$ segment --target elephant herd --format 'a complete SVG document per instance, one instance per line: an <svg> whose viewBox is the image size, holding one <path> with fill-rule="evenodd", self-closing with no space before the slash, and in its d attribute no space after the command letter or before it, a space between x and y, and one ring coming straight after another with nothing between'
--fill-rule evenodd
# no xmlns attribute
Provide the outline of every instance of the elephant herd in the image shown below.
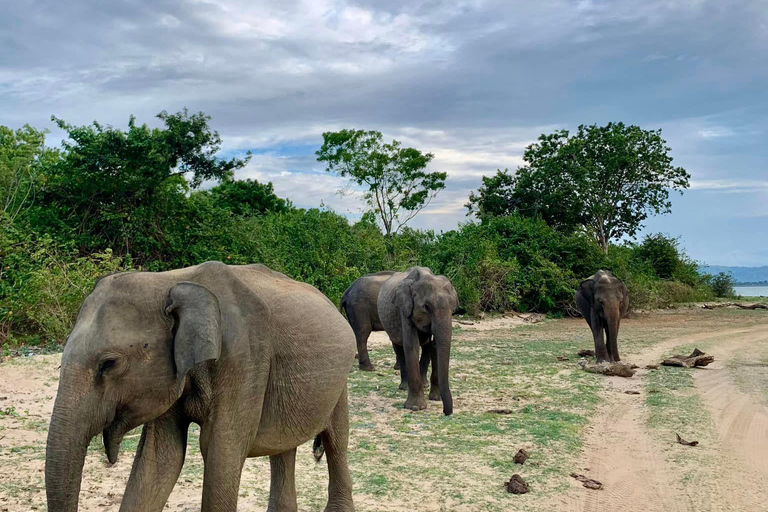
<svg viewBox="0 0 768 512"><path fill-rule="evenodd" d="M327 511L354 511L347 457L348 433L347 379L357 347L360 369L372 370L366 339L374 329L388 332L401 373L401 388L408 391L405 407L415 411L428 407L424 396L430 364L429 400L442 400L444 415L454 412L449 380L452 316L458 304L456 291L448 279L420 266L401 272L383 272L361 277L344 294L340 304L348 321L320 291L261 265L229 266L217 261L166 272L117 273L100 279L84 302L62 356L59 386L48 434L45 475L48 510L52 512L77 512L84 463L90 440L101 432L108 462L116 462L122 439L129 430L144 425L120 511L159 512L163 509L184 465L189 425L200 425L200 450L204 460L202 512L236 511L242 468L247 457L269 456L272 475L268 511L297 511L294 475L296 448L312 438L326 454L329 474ZM619 361L616 342L619 320L628 306L626 287L607 272L599 272L581 284L575 299L593 332L598 360Z"/></svg>

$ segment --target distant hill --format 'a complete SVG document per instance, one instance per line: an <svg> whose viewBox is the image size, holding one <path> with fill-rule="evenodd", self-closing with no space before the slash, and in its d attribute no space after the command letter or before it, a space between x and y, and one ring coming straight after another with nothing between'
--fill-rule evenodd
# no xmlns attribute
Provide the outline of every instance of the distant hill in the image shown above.
<svg viewBox="0 0 768 512"><path fill-rule="evenodd" d="M757 283L768 282L768 266L756 267L722 266L712 265L710 266L702 266L698 269L701 273L716 274L722 272L731 273L736 283Z"/></svg>

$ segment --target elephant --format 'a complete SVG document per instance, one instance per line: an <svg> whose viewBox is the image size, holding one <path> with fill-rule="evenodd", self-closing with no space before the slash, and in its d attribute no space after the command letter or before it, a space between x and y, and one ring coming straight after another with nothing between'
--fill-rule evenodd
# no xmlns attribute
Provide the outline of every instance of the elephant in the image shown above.
<svg viewBox="0 0 768 512"><path fill-rule="evenodd" d="M620 362L617 340L621 318L626 315L629 307L628 291L624 283L607 271L601 270L581 283L575 295L575 300L578 308L588 324L593 334L596 358L598 363L606 361L613 362ZM604 340L604 330L607 338L607 345Z"/></svg>
<svg viewBox="0 0 768 512"><path fill-rule="evenodd" d="M132 428L144 426L120 509L125 512L162 512L184 463L189 424L200 424L200 448L204 461L202 512L235 512L242 470L246 457L270 456L271 484L268 511L297 511L294 477L296 447L313 438L324 447L329 471L327 511L353 511L352 486L347 461L348 429L347 378L354 362L353 331L331 301L314 288L261 265L230 266L220 262L211 262L166 272L122 272L102 278L85 299L63 352L58 389L47 438L45 478L49 512L76 512L86 452L91 439L101 432L109 463L116 462L122 438Z"/></svg>
<svg viewBox="0 0 768 512"><path fill-rule="evenodd" d="M414 267L402 272L394 273L382 286L377 301L379 317L392 342L401 372L401 390L407 382L408 396L403 407L413 410L422 410L427 408L423 390L428 365L432 363L429 400L442 400L444 415L451 415L453 411L453 402L449 384L449 367L452 332L452 315L458 304L457 292L447 277L433 274L428 267ZM418 355L420 345L422 349L421 362Z"/></svg>
<svg viewBox="0 0 768 512"><path fill-rule="evenodd" d="M355 334L357 347L359 368L364 371L373 371L374 367L370 360L367 347L368 339L372 331L383 331L384 329L379 318L377 303L379 291L384 282L396 272L383 271L361 277L354 281L344 293L340 303L340 309L345 311L349 322Z"/></svg>

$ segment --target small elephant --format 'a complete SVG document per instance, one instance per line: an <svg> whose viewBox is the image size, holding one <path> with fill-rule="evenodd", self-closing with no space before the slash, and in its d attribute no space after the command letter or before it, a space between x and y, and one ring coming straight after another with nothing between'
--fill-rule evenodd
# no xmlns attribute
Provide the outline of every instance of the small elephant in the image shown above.
<svg viewBox="0 0 768 512"><path fill-rule="evenodd" d="M433 363L430 384L429 400L442 400L444 415L450 415L453 411L453 403L449 383L449 366L452 331L452 315L458 304L457 293L447 277L433 274L430 269L423 267L414 267L402 272L393 274L382 286L378 298L379 317L392 342L400 366L402 385L407 383L408 397L403 407L414 410L422 410L426 408L423 388L429 363ZM419 349L421 345L422 356L419 362Z"/></svg>
<svg viewBox="0 0 768 512"><path fill-rule="evenodd" d="M581 283L575 295L575 300L579 310L592 330L594 341L596 358L598 363L606 361L613 362L620 362L617 340L621 318L627 313L629 306L628 292L625 284L607 271L601 270ZM604 340L604 331L607 338L607 345Z"/></svg>
<svg viewBox="0 0 768 512"><path fill-rule="evenodd" d="M189 423L200 424L200 448L204 461L202 512L236 512L242 467L247 457L269 456L271 469L270 511L297 511L294 477L296 447L315 437L327 454L329 479L327 511L353 511L352 486L347 463L348 425L347 378L354 360L353 333L346 321L329 300L316 289L259 265L229 266L217 261L161 273L143 272L118 273L101 279L85 300L62 356L59 385L47 440L45 478L49 512L76 512L85 456L90 440L101 432L109 463L115 463L124 434L140 425L144 426L120 510L134 512L162 512L184 464Z"/></svg>
<svg viewBox="0 0 768 512"><path fill-rule="evenodd" d="M349 322L355 334L357 347L359 368L365 371L375 370L368 353L367 344L371 331L383 331L384 328L379 318L377 303L379 292L383 283L391 277L395 272L389 271L384 271L361 277L354 281L344 293L340 303L340 309L345 311Z"/></svg>

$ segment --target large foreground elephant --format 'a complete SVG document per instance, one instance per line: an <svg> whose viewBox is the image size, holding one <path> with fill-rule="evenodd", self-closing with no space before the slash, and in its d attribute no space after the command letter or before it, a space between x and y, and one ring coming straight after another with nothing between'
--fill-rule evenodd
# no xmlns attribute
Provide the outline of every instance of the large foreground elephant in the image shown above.
<svg viewBox="0 0 768 512"><path fill-rule="evenodd" d="M346 312L349 322L355 334L360 370L370 371L374 369L369 356L367 346L368 339L372 331L380 331L385 330L379 318L377 303L379 292L382 286L395 272L389 271L383 271L361 277L354 281L344 293L340 302L340 308Z"/></svg>
<svg viewBox="0 0 768 512"><path fill-rule="evenodd" d="M205 462L202 503L203 512L235 512L242 468L246 457L269 456L271 469L270 511L297 511L294 476L296 447L318 435L327 455L330 478L327 511L353 511L352 491L346 456L348 438L347 377L354 361L353 331L331 302L313 287L292 280L261 265L229 266L217 262L161 273L142 272L113 274L99 281L83 305L63 353L59 386L48 434L45 476L49 512L76 512L86 450L92 437L101 432L109 462L115 463L122 438L130 429L145 425L120 510L127 512L161 512L184 464L188 426L193 422L200 425L200 448Z"/></svg>
<svg viewBox="0 0 768 512"><path fill-rule="evenodd" d="M452 315L458 304L457 293L447 277L432 274L430 269L423 267L413 267L405 272L395 273L382 285L378 299L379 317L393 344L403 380L408 383L408 395L404 407L414 410L426 409L427 404L424 397L423 382L426 378L427 365L432 362L431 388L429 398L433 400L442 399L444 415L450 415L453 411L453 403L449 383L449 367L452 332ZM420 346L423 352L420 366L419 353Z"/></svg>
<svg viewBox="0 0 768 512"><path fill-rule="evenodd" d="M575 300L578 308L588 324L593 334L597 362L607 361L612 362L620 361L617 343L620 321L623 316L627 313L629 305L628 292L626 286L609 272L601 270L581 283L575 295Z"/></svg>

